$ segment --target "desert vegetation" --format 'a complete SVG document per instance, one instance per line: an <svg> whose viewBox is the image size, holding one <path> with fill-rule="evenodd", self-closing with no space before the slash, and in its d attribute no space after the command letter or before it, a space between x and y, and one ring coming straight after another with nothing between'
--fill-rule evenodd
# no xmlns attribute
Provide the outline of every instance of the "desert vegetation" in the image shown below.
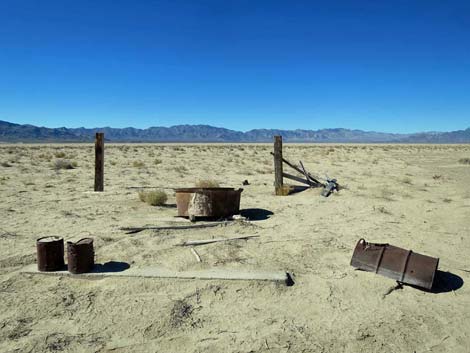
<svg viewBox="0 0 470 353"><path fill-rule="evenodd" d="M463 164L470 165L470 158L466 157L468 158L463 158L459 159L459 163Z"/></svg>
<svg viewBox="0 0 470 353"><path fill-rule="evenodd" d="M158 190L154 190L156 191L140 191L138 194L140 200L152 206L163 206L166 202L168 198L166 193L164 191Z"/></svg>
<svg viewBox="0 0 470 353"><path fill-rule="evenodd" d="M209 179L200 179L202 180L198 180L195 184L195 187L204 188L215 188L220 187L220 183L215 180Z"/></svg>

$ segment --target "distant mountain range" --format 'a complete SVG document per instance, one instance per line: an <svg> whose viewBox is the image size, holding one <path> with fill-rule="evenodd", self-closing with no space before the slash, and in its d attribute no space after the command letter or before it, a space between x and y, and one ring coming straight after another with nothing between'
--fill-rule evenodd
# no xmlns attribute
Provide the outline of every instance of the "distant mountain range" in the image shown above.
<svg viewBox="0 0 470 353"><path fill-rule="evenodd" d="M113 128L109 127L97 128L50 128L16 124L0 120L0 142L88 142L93 141L95 132L104 132L106 140L112 142L271 142L274 135L282 135L285 142L305 142L328 143L336 142L353 143L470 143L470 129L447 132L424 132L409 134L398 134L346 129L341 128L314 130L299 130L256 129L245 132L238 131L206 125L180 125L169 127L152 127L145 129L129 128Z"/></svg>

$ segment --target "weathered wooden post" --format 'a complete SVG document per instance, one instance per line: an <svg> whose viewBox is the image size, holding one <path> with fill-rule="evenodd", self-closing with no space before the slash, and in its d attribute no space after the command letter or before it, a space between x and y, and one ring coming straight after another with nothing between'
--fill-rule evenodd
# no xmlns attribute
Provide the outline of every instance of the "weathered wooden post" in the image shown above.
<svg viewBox="0 0 470 353"><path fill-rule="evenodd" d="M274 183L275 189L275 195L283 195L283 172L282 149L282 136L274 136L274 154L273 152L274 160L274 167L275 179Z"/></svg>
<svg viewBox="0 0 470 353"><path fill-rule="evenodd" d="M95 146L95 178L94 191L104 191L104 133L96 133Z"/></svg>

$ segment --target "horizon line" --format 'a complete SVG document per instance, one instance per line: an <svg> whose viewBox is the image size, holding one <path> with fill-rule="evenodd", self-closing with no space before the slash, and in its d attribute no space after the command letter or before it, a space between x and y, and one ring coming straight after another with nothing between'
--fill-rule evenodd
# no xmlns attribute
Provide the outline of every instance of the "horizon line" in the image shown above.
<svg viewBox="0 0 470 353"><path fill-rule="evenodd" d="M56 126L56 127L41 125L41 126L28 123L23 124L6 120L0 120L1 121L12 124L23 125L28 125L36 127L54 129L58 129L62 128L69 129L78 129L82 128L87 129L102 129L106 128L119 129L125 129L129 128L141 130L145 130L153 128L169 128L181 126L206 126L216 128L224 129L237 132L245 133L256 130L272 130L295 131L299 130L306 131L334 130L341 129L353 131L360 131L387 134L406 135L410 135L424 133L442 133L458 131L464 131L470 128L470 126L462 128L458 130L427 130L404 133L405 132L396 132L372 130L366 130L358 128L342 127L333 127L312 129L302 128L298 128L290 129L266 127L260 128L255 128L248 130L237 130L225 127L199 123L200 124L179 124L167 126L161 125L159 126L155 125L142 128L142 127L127 126L123 127L104 126L96 127L76 126L78 127L64 126Z"/></svg>

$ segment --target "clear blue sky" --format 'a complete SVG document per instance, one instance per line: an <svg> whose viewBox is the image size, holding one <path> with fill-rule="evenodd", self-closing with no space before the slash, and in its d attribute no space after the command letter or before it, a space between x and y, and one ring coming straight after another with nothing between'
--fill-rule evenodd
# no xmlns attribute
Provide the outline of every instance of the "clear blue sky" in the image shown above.
<svg viewBox="0 0 470 353"><path fill-rule="evenodd" d="M77 0L0 0L0 120L54 127L102 126L125 127L169 126L179 124L207 124L245 131L254 128L316 129L330 127L340 127L393 132L440 131L463 129L470 126L470 0L374 1L238 1L216 0L211 1Z"/></svg>

